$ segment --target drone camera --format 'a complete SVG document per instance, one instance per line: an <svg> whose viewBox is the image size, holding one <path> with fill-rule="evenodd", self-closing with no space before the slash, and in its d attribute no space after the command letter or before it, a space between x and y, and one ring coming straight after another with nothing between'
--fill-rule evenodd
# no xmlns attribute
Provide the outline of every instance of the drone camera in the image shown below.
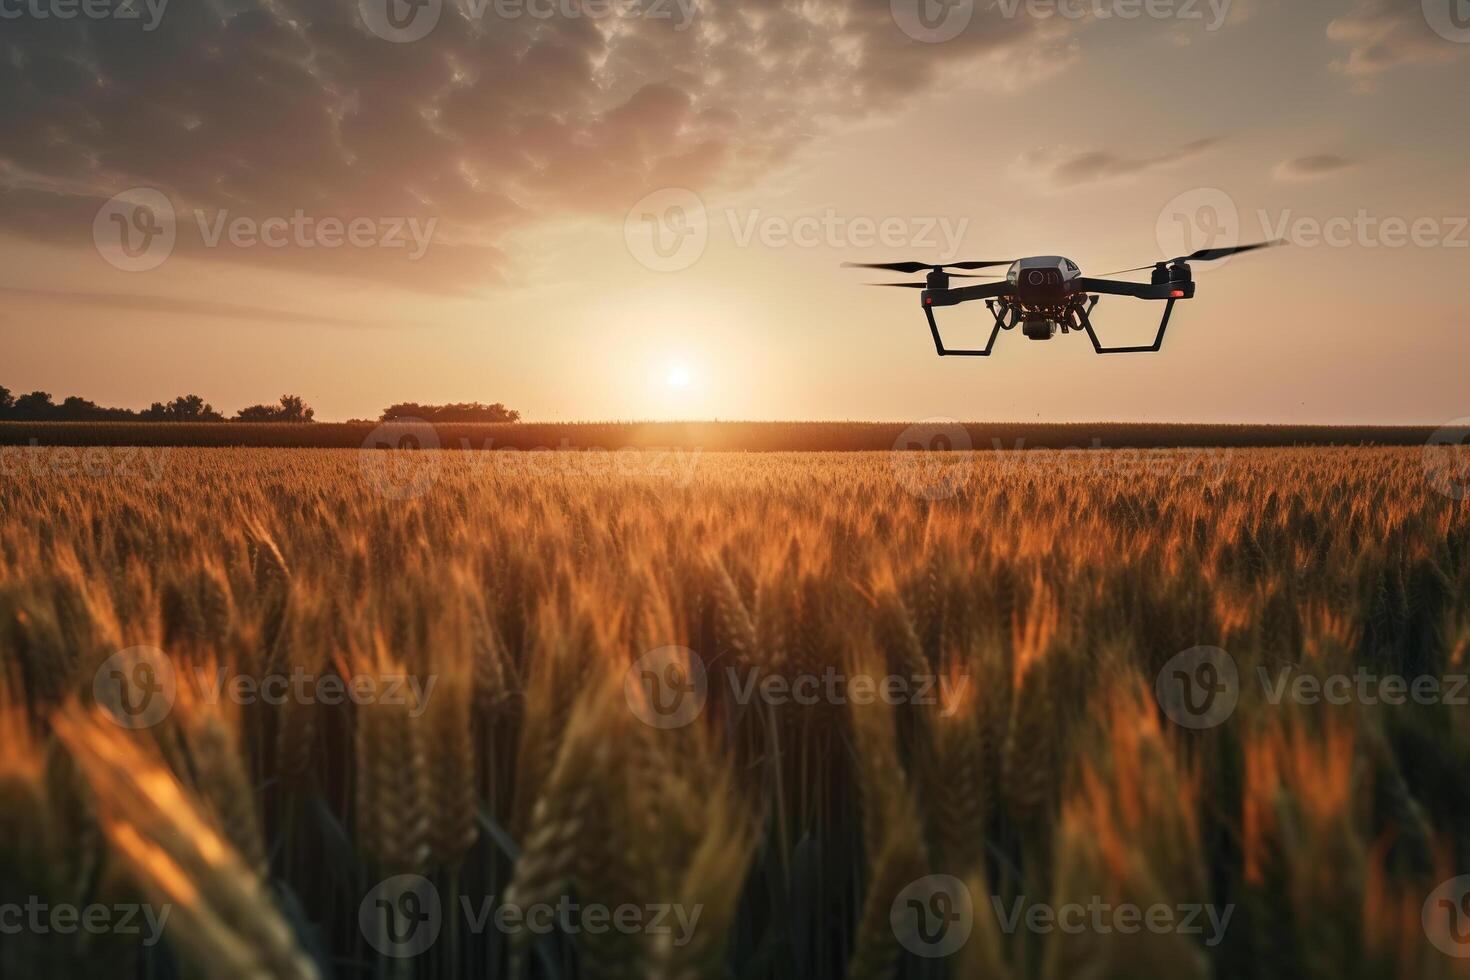
<svg viewBox="0 0 1470 980"><path fill-rule="evenodd" d="M1049 340L1053 338L1057 329L1056 321L1048 319L1026 319L1023 324L1023 333L1030 340Z"/></svg>

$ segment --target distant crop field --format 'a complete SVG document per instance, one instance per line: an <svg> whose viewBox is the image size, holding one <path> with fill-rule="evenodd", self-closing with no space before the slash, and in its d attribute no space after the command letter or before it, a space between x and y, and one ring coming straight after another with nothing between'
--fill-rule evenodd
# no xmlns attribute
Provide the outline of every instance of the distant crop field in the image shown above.
<svg viewBox="0 0 1470 980"><path fill-rule="evenodd" d="M670 448L707 451L887 451L897 448L972 450L1053 448L1281 447L1324 445L1422 445L1433 437L1466 439L1470 429L1437 430L1432 426L1314 426L1084 423L1053 424L960 422L953 420L929 420L921 423L813 422L674 422L482 424L272 423L40 423L0 422L0 446L195 446L356 449L365 445L396 445L407 438L406 446L458 450L520 450Z"/></svg>
<svg viewBox="0 0 1470 980"><path fill-rule="evenodd" d="M0 481L0 908L141 909L136 932L34 929L0 939L3 976L811 978L1448 977L1466 974L1456 916L1470 873L1470 509L1460 471L1435 469L1417 447L1076 453L682 454L663 467L482 466L476 454L304 449L200 449L99 451L102 473L20 466Z"/></svg>

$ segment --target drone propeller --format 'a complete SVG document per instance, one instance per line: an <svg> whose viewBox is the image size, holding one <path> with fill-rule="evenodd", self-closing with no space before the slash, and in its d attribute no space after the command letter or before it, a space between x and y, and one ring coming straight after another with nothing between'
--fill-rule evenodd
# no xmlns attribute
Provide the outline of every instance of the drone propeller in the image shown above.
<svg viewBox="0 0 1470 980"><path fill-rule="evenodd" d="M915 262L877 263L859 263L845 262L842 267L851 268L877 269L905 273L913 273L951 269L974 270L1010 265L1014 260L1002 261L970 261L954 263L938 264Z"/></svg>
<svg viewBox="0 0 1470 980"><path fill-rule="evenodd" d="M928 288L927 282L904 282L902 283L865 283L865 285L901 288L908 288L923 289ZM1001 277L990 275L952 274L949 278L982 279L995 279Z"/></svg>
<svg viewBox="0 0 1470 980"><path fill-rule="evenodd" d="M1152 269L1159 265L1168 265L1200 261L1212 261L1263 248L1279 246L1286 243L1281 240L1269 241L1229 247L1200 249L1189 255L1140 267L1104 274L1098 278L1104 278Z"/></svg>

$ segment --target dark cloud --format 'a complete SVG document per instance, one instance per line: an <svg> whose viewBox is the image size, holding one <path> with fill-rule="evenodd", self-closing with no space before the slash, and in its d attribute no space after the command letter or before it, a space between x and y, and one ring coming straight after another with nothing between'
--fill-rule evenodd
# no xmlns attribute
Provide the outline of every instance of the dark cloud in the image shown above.
<svg viewBox="0 0 1470 980"><path fill-rule="evenodd" d="M136 20L5 20L0 50L0 229L55 243L90 245L93 218L107 198L132 187L157 187L180 215L177 252L447 291L474 289L497 279L507 260L496 246L513 229L566 214L621 214L646 192L674 184L704 190L743 185L766 173L824 128L893 106L961 68L985 61L988 76L1003 81L1066 48L1057 26L1032 18L1003 18L980 11L962 35L943 44L921 44L897 29L889 0L701 0L686 23L675 0L657 5L669 17L499 17L495 0L446 0L435 30L415 43L390 43L368 31L356 0L172 0L152 32ZM435 219L433 246L417 262L389 249L208 247L192 221L196 212L258 221L302 211L313 218ZM544 0L539 8L576 9L575 0Z"/></svg>
<svg viewBox="0 0 1470 980"><path fill-rule="evenodd" d="M1276 178L1286 180L1312 180L1348 169L1356 165L1356 161L1334 154L1314 154L1284 161L1277 165L1274 171Z"/></svg>
<svg viewBox="0 0 1470 980"><path fill-rule="evenodd" d="M1178 163L1207 152L1219 143L1218 139L1208 138L1190 142L1172 150L1146 157L1125 157L1106 150L1080 151L1049 147L1036 149L1024 154L1017 164L1024 175L1055 188L1069 188L1089 184L1128 178Z"/></svg>

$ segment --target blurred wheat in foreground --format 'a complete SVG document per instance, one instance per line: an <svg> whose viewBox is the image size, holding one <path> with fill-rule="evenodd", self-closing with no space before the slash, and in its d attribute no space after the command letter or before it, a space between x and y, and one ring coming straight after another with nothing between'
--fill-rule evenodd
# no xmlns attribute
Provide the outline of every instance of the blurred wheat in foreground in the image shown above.
<svg viewBox="0 0 1470 980"><path fill-rule="evenodd" d="M1097 453L1051 455L1044 466L1005 466L1004 454L955 455L943 493L918 493L887 455L704 456L693 475L478 465L472 453L444 453L412 494L383 493L348 450L175 450L162 479L10 473L0 495L0 977L986 977L1445 977L1470 973L1470 903L1446 881L1470 869L1470 707L1448 696L1431 703L1267 698L1258 677L1360 675L1436 678L1449 693L1470 664L1470 506L1431 488L1414 451L1398 450L1237 451L1222 468L1096 466ZM1211 727L1184 727L1160 708L1155 685L1171 657L1200 646L1227 650L1239 674L1239 707ZM1009 912L1039 903L1228 908L1221 932L1018 928ZM159 943L134 930L72 928L43 910L141 907L162 918ZM931 678L934 697L857 703L812 678ZM897 919L907 907L967 923L958 947L927 956ZM699 696L691 715L668 715L663 682ZM554 909L543 930L498 911ZM926 880L949 884L909 902Z"/></svg>

